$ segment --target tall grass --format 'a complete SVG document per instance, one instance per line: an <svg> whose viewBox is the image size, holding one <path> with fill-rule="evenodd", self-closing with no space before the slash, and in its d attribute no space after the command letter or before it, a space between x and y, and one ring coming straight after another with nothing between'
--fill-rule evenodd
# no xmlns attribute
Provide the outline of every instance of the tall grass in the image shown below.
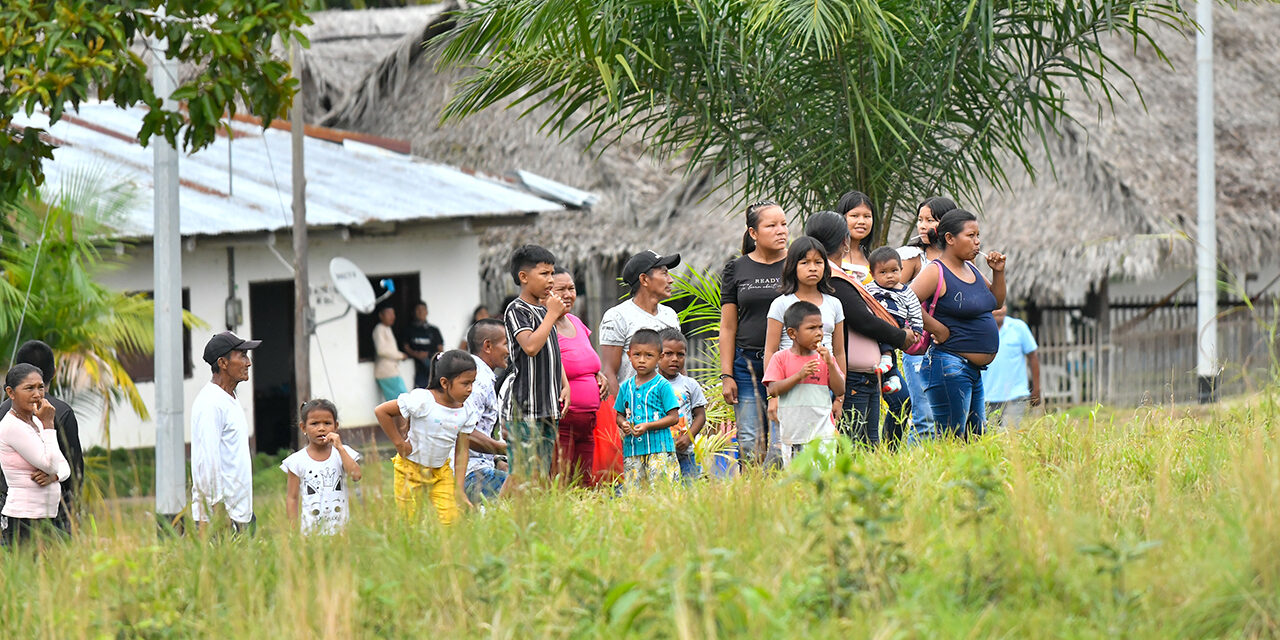
<svg viewBox="0 0 1280 640"><path fill-rule="evenodd" d="M1275 404L1254 402L1218 408L1211 413L1167 409L1044 418L1022 431L969 443L936 442L891 452L844 451L820 468L801 459L789 475L701 483L680 492L614 496L598 492L556 491L494 506L446 530L430 520L407 523L393 510L388 463L368 461L346 536L302 539L283 520L283 473L259 473L256 500L260 529L251 538L158 538L144 507L117 501L97 510L70 545L0 552L0 618L5 637L624 637L1264 637L1280 637L1280 466Z"/></svg>

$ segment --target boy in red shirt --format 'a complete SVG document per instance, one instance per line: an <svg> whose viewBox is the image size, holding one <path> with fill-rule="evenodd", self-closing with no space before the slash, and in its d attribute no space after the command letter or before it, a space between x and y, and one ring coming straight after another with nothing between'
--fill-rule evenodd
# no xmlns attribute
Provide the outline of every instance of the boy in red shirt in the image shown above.
<svg viewBox="0 0 1280 640"><path fill-rule="evenodd" d="M769 362L763 378L769 394L768 413L770 419L778 421L785 466L794 453L811 441L836 439L836 430L832 415L832 394L842 394L845 386L844 374L828 349L822 345L823 331L821 312L814 304L798 300L788 308L784 316L784 329L793 342L788 350L776 353Z"/></svg>

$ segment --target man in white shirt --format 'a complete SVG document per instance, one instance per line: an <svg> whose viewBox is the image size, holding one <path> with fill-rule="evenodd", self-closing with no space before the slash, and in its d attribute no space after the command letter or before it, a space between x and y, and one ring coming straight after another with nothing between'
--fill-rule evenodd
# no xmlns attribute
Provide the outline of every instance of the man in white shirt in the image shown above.
<svg viewBox="0 0 1280 640"><path fill-rule="evenodd" d="M641 329L661 330L667 328L681 329L678 316L674 309L659 303L671 297L674 280L668 272L680 264L680 254L662 256L653 251L646 251L630 257L622 269L622 280L631 288L632 296L627 300L605 311L602 317L598 335L603 374L607 380L610 396L616 395L620 384L635 374L628 359L624 357L632 336Z"/></svg>
<svg viewBox="0 0 1280 640"><path fill-rule="evenodd" d="M261 345L261 341L243 339L229 331L214 335L205 347L203 358L212 368L212 381L200 391L191 407L192 444L192 516L202 530L208 525L215 505L222 504L235 530L239 532L249 529L254 522L252 499L252 466L248 443L249 431L246 415L236 396L236 386L247 379L252 364L247 352Z"/></svg>

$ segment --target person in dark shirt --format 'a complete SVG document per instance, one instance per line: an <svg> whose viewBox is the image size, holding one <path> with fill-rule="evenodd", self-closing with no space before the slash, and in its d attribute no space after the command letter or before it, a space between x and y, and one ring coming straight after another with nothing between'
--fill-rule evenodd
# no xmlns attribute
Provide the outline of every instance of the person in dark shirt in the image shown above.
<svg viewBox="0 0 1280 640"><path fill-rule="evenodd" d="M767 200L751 204L746 210L746 231L743 238L742 255L726 264L721 277L721 321L719 338L722 391L725 402L735 407L740 464L759 464L772 449L768 447L769 426L765 413L767 393L762 381L764 370L763 360L768 310L774 298L778 297L787 246L787 216L778 204Z"/></svg>
<svg viewBox="0 0 1280 640"><path fill-rule="evenodd" d="M62 531L69 531L70 517L75 507L74 499L82 487L84 474L84 458L80 441L78 422L74 411L70 405L47 392L45 397L55 408L54 422L60 450L71 466L71 480L62 483L62 497L55 523ZM54 355L50 345L38 340L30 340L21 345L17 351L14 364L27 363L41 369L44 380L52 381L55 370ZM0 507L3 506L7 488L3 475L0 475ZM0 405L0 415L8 414L12 407L12 401L6 398Z"/></svg>
<svg viewBox="0 0 1280 640"><path fill-rule="evenodd" d="M402 350L414 359L415 369L414 387L419 388L426 388L431 378L432 361L435 355L443 351L444 340L440 330L427 322L428 312L428 307L425 301L419 301L415 307L414 319L407 332L407 340L402 346Z"/></svg>

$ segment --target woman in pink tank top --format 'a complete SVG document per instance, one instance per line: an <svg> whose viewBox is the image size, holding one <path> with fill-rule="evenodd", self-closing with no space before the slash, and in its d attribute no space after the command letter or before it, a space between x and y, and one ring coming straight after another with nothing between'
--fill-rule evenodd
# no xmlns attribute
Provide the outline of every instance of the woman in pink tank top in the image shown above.
<svg viewBox="0 0 1280 640"><path fill-rule="evenodd" d="M570 401L560 420L557 444L557 452L553 473L563 477L572 485L585 486L589 484L593 465L596 416L601 400L601 390L605 388L601 361L590 340L590 332L581 320L571 313L576 301L576 287L572 275L560 266L554 271L552 292L564 301L567 311L555 324L561 352L561 358L570 387Z"/></svg>

